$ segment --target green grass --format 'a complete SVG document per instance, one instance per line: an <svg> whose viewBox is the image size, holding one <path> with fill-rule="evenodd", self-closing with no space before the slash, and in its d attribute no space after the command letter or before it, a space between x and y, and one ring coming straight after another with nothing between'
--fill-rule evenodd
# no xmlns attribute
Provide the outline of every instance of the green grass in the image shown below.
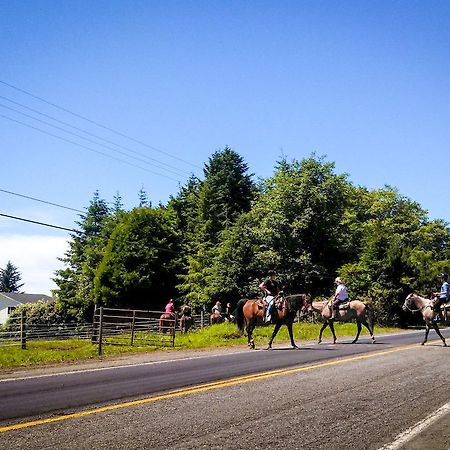
<svg viewBox="0 0 450 450"><path fill-rule="evenodd" d="M119 354L157 351L163 349L172 351L192 349L202 349L243 345L247 344L247 338L237 332L236 325L229 323L226 323L192 331L186 334L177 333L174 348L157 346L153 345L139 346L139 340L134 347L127 345L104 345L102 358L98 356L98 347L87 340L74 339L70 340L32 341L27 342L27 350L22 350L19 346L9 347L0 347L0 369L62 363L92 359L103 359ZM316 340L321 324L301 323L294 325L294 338L299 346L305 340ZM256 328L254 334L255 341L257 346L265 346L270 338L274 326ZM356 335L356 325L349 323L335 323L337 337L352 336ZM276 343L289 341L287 327L282 327L275 340ZM375 335L385 332L397 331L399 329L375 327ZM323 336L326 341L332 337L328 327ZM122 342L129 342L125 335ZM368 335L367 331L363 330L362 335Z"/></svg>

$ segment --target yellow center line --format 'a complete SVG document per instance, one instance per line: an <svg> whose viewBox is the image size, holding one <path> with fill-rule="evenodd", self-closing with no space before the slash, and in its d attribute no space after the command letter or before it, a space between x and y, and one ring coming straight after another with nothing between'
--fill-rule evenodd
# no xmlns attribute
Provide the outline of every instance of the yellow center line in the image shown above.
<svg viewBox="0 0 450 450"><path fill-rule="evenodd" d="M234 386L258 380L293 374L320 368L352 362L376 357L407 350L417 348L418 344L412 344L378 352L354 356L295 368L274 370L255 374L236 377L229 379L216 382L206 383L186 388L176 390L163 394L138 400L112 405L65 415L7 426L0 428L0 433L2 433L51 423L64 421L121 409L157 402L163 400L185 396L222 388Z"/></svg>

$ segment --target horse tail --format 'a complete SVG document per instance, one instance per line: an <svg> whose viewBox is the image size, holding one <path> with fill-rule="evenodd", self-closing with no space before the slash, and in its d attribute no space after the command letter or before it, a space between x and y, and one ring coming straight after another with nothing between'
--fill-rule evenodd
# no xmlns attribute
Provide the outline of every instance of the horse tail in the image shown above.
<svg viewBox="0 0 450 450"><path fill-rule="evenodd" d="M243 308L247 300L245 299L241 299L237 304L235 312L236 323L239 331L242 333L244 330L245 319L243 311Z"/></svg>

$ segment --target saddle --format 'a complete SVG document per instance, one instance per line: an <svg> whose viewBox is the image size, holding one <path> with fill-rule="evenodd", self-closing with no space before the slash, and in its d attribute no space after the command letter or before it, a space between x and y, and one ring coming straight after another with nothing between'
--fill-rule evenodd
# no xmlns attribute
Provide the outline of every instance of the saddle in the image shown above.
<svg viewBox="0 0 450 450"><path fill-rule="evenodd" d="M346 310L350 308L350 299L348 299L343 302L340 302L337 307L336 310ZM328 306L331 309L333 305L333 300L331 299L328 303L327 307Z"/></svg>
<svg viewBox="0 0 450 450"><path fill-rule="evenodd" d="M286 301L284 297L285 296L277 296L275 299L275 308L279 310L281 310L284 308Z"/></svg>
<svg viewBox="0 0 450 450"><path fill-rule="evenodd" d="M255 301L257 302L255 302L259 309L265 309L267 304L266 305L266 301L262 298L260 298Z"/></svg>

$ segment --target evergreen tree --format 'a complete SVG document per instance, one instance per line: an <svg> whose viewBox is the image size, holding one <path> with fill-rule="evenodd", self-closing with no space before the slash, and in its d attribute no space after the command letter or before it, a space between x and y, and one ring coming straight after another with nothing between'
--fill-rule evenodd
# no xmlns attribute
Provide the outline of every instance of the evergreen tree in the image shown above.
<svg viewBox="0 0 450 450"><path fill-rule="evenodd" d="M186 273L180 275L182 282L179 287L193 304L205 304L214 300L209 287L209 279L212 274L213 262L216 249L222 240L222 233L234 223L242 213L250 210L251 202L255 195L257 189L251 179L251 175L247 174L248 168L241 156L227 146L224 150L215 152L204 167L205 180L198 185L198 189L189 191L189 202L191 206L195 197L195 207L189 209L189 226L192 231L188 235L189 239L188 267Z"/></svg>
<svg viewBox="0 0 450 450"><path fill-rule="evenodd" d="M5 268L0 270L0 292L19 293L20 288L25 284L20 282L22 277L20 272L18 268L10 261L8 261Z"/></svg>
<svg viewBox="0 0 450 450"><path fill-rule="evenodd" d="M164 209L136 208L128 214L124 214L116 226L111 236L103 258L96 271L95 278L95 302L100 305L115 307L124 307L159 310L166 302L168 298L175 295L176 274L179 269L178 265L179 257L179 238L175 226L175 218L171 212Z"/></svg>
<svg viewBox="0 0 450 450"><path fill-rule="evenodd" d="M112 216L105 200L100 198L98 191L96 191L85 214L80 216L81 220L77 222L80 231L76 234L72 234L69 249L61 260L67 267L63 269L56 271L54 281L58 285L57 297L67 315L78 320L91 320L93 308L93 284L95 271L103 256L103 253L114 225L114 216Z"/></svg>

